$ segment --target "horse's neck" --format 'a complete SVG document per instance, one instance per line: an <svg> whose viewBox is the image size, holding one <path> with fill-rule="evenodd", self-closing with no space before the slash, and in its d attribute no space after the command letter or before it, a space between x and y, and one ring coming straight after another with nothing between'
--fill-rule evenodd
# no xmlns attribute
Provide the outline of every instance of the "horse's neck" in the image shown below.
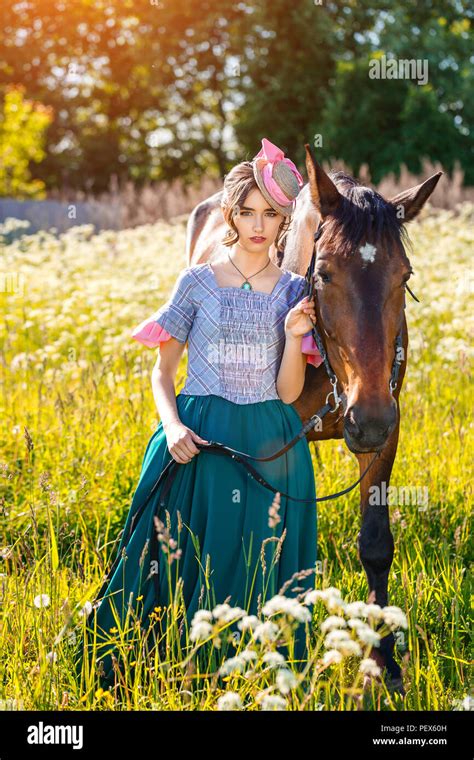
<svg viewBox="0 0 474 760"><path fill-rule="evenodd" d="M312 204L309 193L309 185L306 185L300 192L297 199L295 211L293 215L291 225L286 237L285 246L282 264L283 269L292 271L300 275L304 275L309 264L313 249L314 233L316 230L319 219L319 215Z"/></svg>

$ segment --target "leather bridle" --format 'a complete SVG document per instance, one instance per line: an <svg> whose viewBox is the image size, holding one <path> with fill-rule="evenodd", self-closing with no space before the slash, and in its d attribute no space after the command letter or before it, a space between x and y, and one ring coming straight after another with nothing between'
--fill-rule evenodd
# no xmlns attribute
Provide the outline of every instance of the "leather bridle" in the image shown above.
<svg viewBox="0 0 474 760"><path fill-rule="evenodd" d="M337 390L338 379L330 364L324 344L315 325L312 326L312 335L322 358L328 377L333 389L326 398L326 403L331 395L334 396L335 408L330 410L333 414L338 409L341 403L342 399ZM305 275L306 284L305 282L304 296L309 295L313 300L315 295L314 274L314 270L318 252L316 244L322 234L324 222L321 218L314 236L314 244L311 259ZM401 327L395 339L395 352L391 375L389 382L389 388L392 393L397 387L400 368L402 360L401 357L401 350L403 343L403 327ZM419 301L405 282L406 288L417 302Z"/></svg>

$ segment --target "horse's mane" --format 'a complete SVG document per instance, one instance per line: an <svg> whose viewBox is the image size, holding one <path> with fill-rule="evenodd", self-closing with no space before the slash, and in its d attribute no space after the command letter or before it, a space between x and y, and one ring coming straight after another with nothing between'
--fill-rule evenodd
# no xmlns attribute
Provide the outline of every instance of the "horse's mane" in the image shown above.
<svg viewBox="0 0 474 760"><path fill-rule="evenodd" d="M410 239L402 219L398 218L396 208L373 189L363 185L351 176L342 171L333 171L328 174L342 196L342 200L336 212L327 219L327 229L338 255L348 257L358 249L363 238L373 241L383 242L390 256L401 245L405 248L411 249ZM280 238L277 254L277 263L281 267L292 225ZM301 191L310 191L307 183Z"/></svg>
<svg viewBox="0 0 474 760"><path fill-rule="evenodd" d="M331 239L339 255L348 256L357 249L363 238L370 240L374 245L383 241L390 255L398 244L409 245L408 235L402 219L398 218L396 207L387 201L376 191L359 183L356 179L341 171L329 172L329 176L342 196L342 200L335 213L328 218L328 230L331 235Z"/></svg>

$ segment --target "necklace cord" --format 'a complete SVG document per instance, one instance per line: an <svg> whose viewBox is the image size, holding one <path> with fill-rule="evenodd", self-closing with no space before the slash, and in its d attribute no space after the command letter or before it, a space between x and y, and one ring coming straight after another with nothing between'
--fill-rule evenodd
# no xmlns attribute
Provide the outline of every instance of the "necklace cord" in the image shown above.
<svg viewBox="0 0 474 760"><path fill-rule="evenodd" d="M264 267L263 267L255 273L253 274L248 277L245 276L233 261L231 258L229 252L228 254L228 258L230 262L244 278L244 282L243 285L247 282L250 286L249 279L253 277L254 277L259 273L265 269L271 262L270 258L268 260Z"/></svg>

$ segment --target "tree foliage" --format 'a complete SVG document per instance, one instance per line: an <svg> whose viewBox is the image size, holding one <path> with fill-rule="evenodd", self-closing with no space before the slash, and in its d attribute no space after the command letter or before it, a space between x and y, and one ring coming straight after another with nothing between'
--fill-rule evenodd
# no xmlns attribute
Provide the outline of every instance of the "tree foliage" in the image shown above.
<svg viewBox="0 0 474 760"><path fill-rule="evenodd" d="M54 120L47 131L47 155L34 172L49 187L67 185L99 191L106 188L112 175L137 182L181 177L187 182L197 182L203 174L222 177L232 164L243 157L251 158L259 149L263 135L282 147L302 167L305 142L322 135L321 158L343 159L354 171L367 162L374 180L404 164L416 172L423 158L440 161L449 170L458 159L466 172L466 182L474 183L473 141L469 125L474 111L470 44L472 13L464 0L408 0L402 5L385 0L292 0L243 0L93 0L4 3L0 33L0 92L11 83L24 85L28 97L53 108ZM370 60L382 56L429 61L429 80L424 86L410 80L369 79Z"/></svg>
<svg viewBox="0 0 474 760"><path fill-rule="evenodd" d="M45 132L52 119L52 109L24 98L25 87L8 87L0 106L0 196L7 196L22 199L40 199L45 197L45 186L43 180L31 178L30 162L40 163L46 155L44 150Z"/></svg>

